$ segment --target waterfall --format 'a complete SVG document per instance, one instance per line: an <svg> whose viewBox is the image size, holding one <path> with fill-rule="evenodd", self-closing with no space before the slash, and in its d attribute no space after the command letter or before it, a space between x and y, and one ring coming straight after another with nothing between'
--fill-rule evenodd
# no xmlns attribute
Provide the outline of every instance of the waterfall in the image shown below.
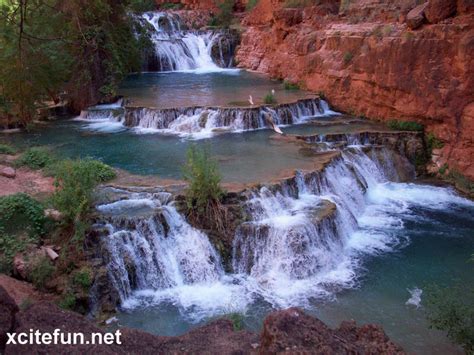
<svg viewBox="0 0 474 355"><path fill-rule="evenodd" d="M223 31L204 31L188 30L184 28L178 15L162 12L147 12L142 15L142 19L149 24L154 50L152 54L148 56L144 71L185 71L190 70L204 72L221 70L221 67L226 68L231 66L233 61L232 53L234 48L227 32Z"/></svg>
<svg viewBox="0 0 474 355"><path fill-rule="evenodd" d="M214 249L205 234L191 227L176 210L169 194L164 192L156 193L129 193L116 189L115 193L125 194L127 198L106 204L100 205L96 208L103 216L102 226L108 231L107 236L103 238L104 248L107 252L105 257L111 282L119 294L123 303L131 296L133 291L151 289L164 289L193 284L208 283L218 280L223 273L219 256Z"/></svg>
<svg viewBox="0 0 474 355"><path fill-rule="evenodd" d="M337 114L327 108L325 100L316 99L302 99L293 103L274 105L276 106L242 107L235 108L229 107L191 107L166 109L134 107L90 109L82 112L78 120L91 122L85 129L92 129L104 127L104 131L111 131L115 128L132 128L139 133L157 133L170 134L197 139L209 137L218 132L239 132L260 129L268 127L268 116L272 119L275 124L281 126L304 123L314 118ZM111 127L106 126L109 122Z"/></svg>
<svg viewBox="0 0 474 355"><path fill-rule="evenodd" d="M340 289L355 287L359 281L365 257L395 251L411 242L403 234L404 220L420 209L452 209L459 205L474 207L472 202L458 196L451 189L398 182L399 168L394 163L394 153L386 148L353 146L346 149L321 171L301 172L277 184L256 188L243 194L242 206L249 218L238 227L234 237L232 255L232 273L225 274L218 254L204 233L191 227L173 206L171 195L163 192L120 193L117 200L96 207L101 214L99 226L107 231L103 239L103 257L107 267L112 286L117 289L124 307L159 305L164 302L177 306L184 316L196 320L233 311L244 311L249 305L262 300L274 307L307 306L311 300L333 298Z"/></svg>

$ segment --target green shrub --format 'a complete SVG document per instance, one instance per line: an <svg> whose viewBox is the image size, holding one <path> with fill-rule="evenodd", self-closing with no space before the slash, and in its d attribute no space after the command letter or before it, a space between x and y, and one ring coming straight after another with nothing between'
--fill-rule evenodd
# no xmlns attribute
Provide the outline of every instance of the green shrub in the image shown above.
<svg viewBox="0 0 474 355"><path fill-rule="evenodd" d="M296 90L300 90L300 86L296 83L292 83L288 81L284 81L284 89L289 91Z"/></svg>
<svg viewBox="0 0 474 355"><path fill-rule="evenodd" d="M11 155L16 153L16 150L10 146L5 144L0 144L0 154L7 154Z"/></svg>
<svg viewBox="0 0 474 355"><path fill-rule="evenodd" d="M79 286L83 288L84 290L88 290L92 283L91 272L88 268L85 268L75 273L73 280L74 284Z"/></svg>
<svg viewBox="0 0 474 355"><path fill-rule="evenodd" d="M28 243L33 243L38 241L34 238L21 236L14 236L6 234L0 232L0 273L9 274L13 271L13 259L15 255L25 250Z"/></svg>
<svg viewBox="0 0 474 355"><path fill-rule="evenodd" d="M235 331L239 331L244 329L244 316L240 313L235 312L230 314L227 317L232 321L233 325L233 330Z"/></svg>
<svg viewBox="0 0 474 355"><path fill-rule="evenodd" d="M162 3L164 4L160 5L160 9L167 10L178 10L182 8L183 8L183 4L179 3Z"/></svg>
<svg viewBox="0 0 474 355"><path fill-rule="evenodd" d="M33 264L29 273L29 277L31 281L37 289L43 290L45 289L45 285L48 279L50 279L55 269L47 257L40 258Z"/></svg>
<svg viewBox="0 0 474 355"><path fill-rule="evenodd" d="M0 233L15 234L22 232L26 232L31 236L42 236L45 232L45 219L43 206L37 201L31 197L23 193L17 193L17 194L1 197L0 198Z"/></svg>
<svg viewBox="0 0 474 355"><path fill-rule="evenodd" d="M223 191L220 185L221 177L218 171L217 164L210 156L210 150L208 146L198 149L195 145L191 145L187 153L187 162L184 168L184 179L189 183L186 193L187 204L189 209L197 210L198 213L204 213L209 205L214 202L219 202L223 195Z"/></svg>
<svg viewBox="0 0 474 355"><path fill-rule="evenodd" d="M233 17L233 9L235 4L235 0L225 0L217 5L219 10L217 14L210 19L208 25L214 27L221 27L228 28L231 24Z"/></svg>
<svg viewBox="0 0 474 355"><path fill-rule="evenodd" d="M75 295L71 293L67 293L59 302L59 307L64 308L62 309L70 310L74 309L74 308L76 304L76 299Z"/></svg>
<svg viewBox="0 0 474 355"><path fill-rule="evenodd" d="M56 165L54 170L56 178L55 182L56 190L52 198L53 204L58 210L64 214L67 222L81 221L81 219L89 209L92 199L92 192L96 185L114 178L116 174L112 168L101 162L88 159L82 160L65 160Z"/></svg>
<svg viewBox="0 0 474 355"><path fill-rule="evenodd" d="M36 170L44 168L53 162L53 159L50 152L44 148L37 147L33 148L30 148L24 152L16 162L17 165L22 166L26 166L32 169Z"/></svg>
<svg viewBox="0 0 474 355"><path fill-rule="evenodd" d="M352 61L353 57L353 56L352 52L346 51L348 52L345 52L343 57L344 63L345 64L347 65L348 64Z"/></svg>
<svg viewBox="0 0 474 355"><path fill-rule="evenodd" d="M447 332L448 338L453 342L462 346L467 354L474 354L474 288L472 284L460 284L444 288L437 286L432 286L426 290L425 304L428 319L432 328Z"/></svg>
<svg viewBox="0 0 474 355"><path fill-rule="evenodd" d="M431 132L426 135L426 139L427 147L431 153L432 149L440 149L444 147L444 143L439 139L432 133Z"/></svg>
<svg viewBox="0 0 474 355"><path fill-rule="evenodd" d="M129 8L134 12L139 13L151 11L156 10L156 2L153 0L131 0L129 3ZM161 6L162 7L168 4L166 4L166 3Z"/></svg>
<svg viewBox="0 0 474 355"><path fill-rule="evenodd" d="M318 96L321 98L319 99L326 100L326 97L324 91L319 91L318 94Z"/></svg>
<svg viewBox="0 0 474 355"><path fill-rule="evenodd" d="M269 105L276 104L277 102L277 101L273 92L269 92L264 98L264 103Z"/></svg>
<svg viewBox="0 0 474 355"><path fill-rule="evenodd" d="M394 130L405 131L423 131L424 127L424 126L416 122L410 121L402 121L392 120L387 123L388 127Z"/></svg>
<svg viewBox="0 0 474 355"><path fill-rule="evenodd" d="M445 163L439 170L439 174L444 175L449 167L447 163Z"/></svg>
<svg viewBox="0 0 474 355"><path fill-rule="evenodd" d="M246 11L250 11L258 4L258 0L249 0L246 6Z"/></svg>

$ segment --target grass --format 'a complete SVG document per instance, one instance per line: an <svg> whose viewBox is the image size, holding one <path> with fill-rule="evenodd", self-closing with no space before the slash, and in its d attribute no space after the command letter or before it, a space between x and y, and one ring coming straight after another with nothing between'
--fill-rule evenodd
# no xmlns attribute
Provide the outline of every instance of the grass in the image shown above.
<svg viewBox="0 0 474 355"><path fill-rule="evenodd" d="M22 152L21 156L15 162L17 166L25 166L31 169L36 170L42 169L53 163L54 159L52 156L50 151L45 148L39 147L28 148L23 154Z"/></svg>
<svg viewBox="0 0 474 355"><path fill-rule="evenodd" d="M55 269L47 257L42 257L37 260L33 264L29 273L29 277L36 288L43 291L46 287L46 283L51 277Z"/></svg>
<svg viewBox="0 0 474 355"><path fill-rule="evenodd" d="M250 11L258 4L258 0L249 0L246 6L246 11Z"/></svg>
<svg viewBox="0 0 474 355"><path fill-rule="evenodd" d="M92 283L92 281L91 270L87 268L83 268L74 274L73 278L73 282L74 284L79 286L85 290L89 289Z"/></svg>
<svg viewBox="0 0 474 355"><path fill-rule="evenodd" d="M295 83L292 83L288 81L284 81L283 86L284 84L284 89L289 91L293 91L300 90L300 88L299 84Z"/></svg>
<svg viewBox="0 0 474 355"><path fill-rule="evenodd" d="M8 145L4 144L0 144L0 154L5 154L12 155L16 153L16 150L12 147Z"/></svg>
<svg viewBox="0 0 474 355"><path fill-rule="evenodd" d="M235 313L231 313L227 316L230 321L231 319L231 321L233 325L233 330L235 331L239 331L244 329L244 317L241 313L233 312Z"/></svg>
<svg viewBox="0 0 474 355"><path fill-rule="evenodd" d="M413 121L404 121L392 120L387 123L387 124L390 129L401 131L421 131L425 130L423 125Z"/></svg>
<svg viewBox="0 0 474 355"><path fill-rule="evenodd" d="M266 95L265 96L263 100L265 104L269 105L276 104L277 102L277 101L274 94L271 92Z"/></svg>

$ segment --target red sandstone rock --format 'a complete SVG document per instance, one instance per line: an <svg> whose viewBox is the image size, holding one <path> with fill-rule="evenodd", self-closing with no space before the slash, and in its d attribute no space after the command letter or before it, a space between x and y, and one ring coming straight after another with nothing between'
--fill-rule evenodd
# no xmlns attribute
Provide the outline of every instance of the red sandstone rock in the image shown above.
<svg viewBox="0 0 474 355"><path fill-rule="evenodd" d="M388 338L380 327L372 325L357 328L355 322L344 322L337 330L332 330L319 320L306 314L297 308L292 308L272 313L265 319L261 338L260 353L308 354L404 354L403 350L392 342Z"/></svg>
<svg viewBox="0 0 474 355"><path fill-rule="evenodd" d="M425 20L425 15L424 13L428 3L427 3L417 6L408 13L406 17L406 22L408 27L412 29L416 29L420 27L423 23Z"/></svg>
<svg viewBox="0 0 474 355"><path fill-rule="evenodd" d="M7 339L7 332L11 332L14 325L14 321L15 313L18 312L18 308L15 302L6 291L6 290L0 287L0 351L4 350Z"/></svg>
<svg viewBox="0 0 474 355"><path fill-rule="evenodd" d="M16 175L16 170L10 167L1 167L0 165L0 175L7 178L12 179L14 179Z"/></svg>
<svg viewBox="0 0 474 355"><path fill-rule="evenodd" d="M439 22L455 14L457 6L456 0L429 0L425 11L425 15L429 22L434 24Z"/></svg>
<svg viewBox="0 0 474 355"><path fill-rule="evenodd" d="M465 111L474 96L474 12L452 18L443 24L425 26L415 32L407 32L405 25L398 23L398 12L407 6L409 2L393 2L354 0L344 17L318 15L317 6L303 9L303 21L287 28L277 15L282 3L274 0L260 0L256 8L242 20L246 27L237 55L238 66L266 73L274 77L303 83L310 91L323 92L337 110L362 114L368 117L388 120L395 119L417 121L425 125L428 132L434 132L445 144L442 159L447 160L449 165L474 180L474 149L469 109ZM352 53L352 61L346 66L343 59L347 52Z"/></svg>

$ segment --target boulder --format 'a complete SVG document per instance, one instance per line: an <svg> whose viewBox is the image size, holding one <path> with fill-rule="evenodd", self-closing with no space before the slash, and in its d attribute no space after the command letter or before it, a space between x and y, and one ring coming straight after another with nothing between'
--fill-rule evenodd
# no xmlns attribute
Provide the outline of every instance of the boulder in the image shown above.
<svg viewBox="0 0 474 355"><path fill-rule="evenodd" d="M357 327L354 322L342 323L340 329L332 330L319 320L306 314L298 308L291 308L286 310L274 312L265 319L261 336L260 353L289 353L308 354L312 353L329 354L374 354L378 353L393 354L404 354L403 350L389 340L381 328L374 326Z"/></svg>
<svg viewBox="0 0 474 355"><path fill-rule="evenodd" d="M13 179L16 177L16 171L14 168L8 167L1 167L0 170L0 175L8 178Z"/></svg>
<svg viewBox="0 0 474 355"><path fill-rule="evenodd" d="M62 213L60 211L53 209L47 209L44 211L45 217L46 217L51 219L55 221L62 221L64 217Z"/></svg>
<svg viewBox="0 0 474 355"><path fill-rule="evenodd" d="M26 279L27 277L27 265L24 258L22 254L16 254L13 260L13 271L14 275L21 277L22 279Z"/></svg>
<svg viewBox="0 0 474 355"><path fill-rule="evenodd" d="M406 17L406 22L408 27L413 30L418 28L424 23L425 19L425 10L428 4L429 3L425 3L418 6L417 6L410 11L408 13Z"/></svg>
<svg viewBox="0 0 474 355"><path fill-rule="evenodd" d="M457 7L457 0L430 0L425 10L425 15L427 19L430 23L435 24L455 14Z"/></svg>
<svg viewBox="0 0 474 355"><path fill-rule="evenodd" d="M15 313L18 312L18 308L14 300L10 296L4 288L0 286L0 354L4 350L7 339L7 333L12 331L14 324L15 317Z"/></svg>

